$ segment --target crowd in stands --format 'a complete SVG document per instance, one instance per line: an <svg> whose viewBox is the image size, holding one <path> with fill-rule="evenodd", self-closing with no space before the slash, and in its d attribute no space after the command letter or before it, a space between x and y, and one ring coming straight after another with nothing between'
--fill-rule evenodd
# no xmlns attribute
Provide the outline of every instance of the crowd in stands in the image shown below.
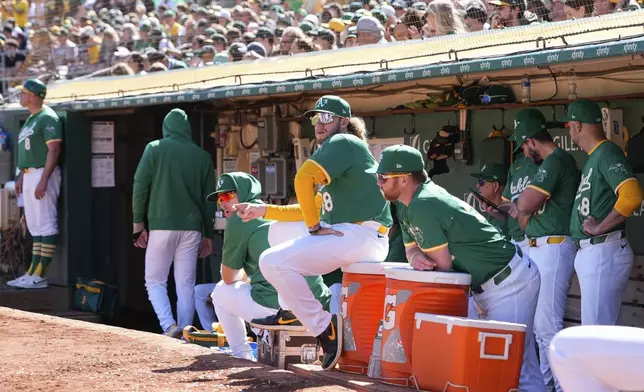
<svg viewBox="0 0 644 392"><path fill-rule="evenodd" d="M641 8L635 0L427 0L423 1L403 0L365 0L348 3L321 3L317 0L263 0L226 0L194 3L169 0L156 3L127 0L35 0L7 0L2 7L3 31L0 35L0 46L2 63L3 91L18 84L26 77L49 75L59 79L121 75L136 75L182 68L201 67L230 62L379 43L429 38L436 36L579 18Z"/></svg>

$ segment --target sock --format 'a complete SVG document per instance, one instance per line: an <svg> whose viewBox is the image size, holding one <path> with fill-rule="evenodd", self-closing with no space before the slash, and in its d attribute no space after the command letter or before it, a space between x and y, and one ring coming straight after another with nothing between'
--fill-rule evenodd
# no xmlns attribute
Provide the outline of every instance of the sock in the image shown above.
<svg viewBox="0 0 644 392"><path fill-rule="evenodd" d="M42 277L45 277L48 267L51 262L55 252L56 248L57 239L57 235L53 234L55 235L43 236L42 235L40 255L41 253L40 261L35 270L35 275Z"/></svg>
<svg viewBox="0 0 644 392"><path fill-rule="evenodd" d="M27 272L29 275L33 275L37 266L40 262L41 256L41 242L42 236L32 236L33 240L32 253L32 261L30 266Z"/></svg>

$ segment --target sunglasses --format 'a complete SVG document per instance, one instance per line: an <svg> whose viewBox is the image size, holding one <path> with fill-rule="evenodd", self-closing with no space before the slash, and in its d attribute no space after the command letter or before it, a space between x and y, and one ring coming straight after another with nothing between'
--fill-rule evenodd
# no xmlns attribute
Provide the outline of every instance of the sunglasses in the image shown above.
<svg viewBox="0 0 644 392"><path fill-rule="evenodd" d="M378 181L380 184L384 184L384 181L385 183L387 179L392 178L402 177L410 175L409 173L402 173L398 174L391 174L387 175L383 174L378 174L377 177Z"/></svg>
<svg viewBox="0 0 644 392"><path fill-rule="evenodd" d="M333 122L335 117L333 114L327 113L318 113L312 117L311 118L311 122L314 127L317 123L325 124L329 124Z"/></svg>
<svg viewBox="0 0 644 392"><path fill-rule="evenodd" d="M231 191L232 192L227 192L221 193L218 197L218 202L221 206L222 203L231 201L235 197L236 193Z"/></svg>

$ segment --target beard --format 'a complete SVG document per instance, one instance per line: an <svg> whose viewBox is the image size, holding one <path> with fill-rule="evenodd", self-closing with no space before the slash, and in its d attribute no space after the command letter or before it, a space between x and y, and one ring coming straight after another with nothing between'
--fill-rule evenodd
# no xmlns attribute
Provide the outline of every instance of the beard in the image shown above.
<svg viewBox="0 0 644 392"><path fill-rule="evenodd" d="M532 160L533 160L536 165L540 165L543 161L536 150L530 149L528 150L529 156Z"/></svg>

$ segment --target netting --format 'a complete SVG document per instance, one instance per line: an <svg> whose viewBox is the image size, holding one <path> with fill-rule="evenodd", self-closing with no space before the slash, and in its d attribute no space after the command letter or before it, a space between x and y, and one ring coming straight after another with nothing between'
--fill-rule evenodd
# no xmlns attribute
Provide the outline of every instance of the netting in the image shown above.
<svg viewBox="0 0 644 392"><path fill-rule="evenodd" d="M332 50L373 44L414 40L434 40L441 36L456 34L464 40L474 39L473 32L548 23L574 19L581 23L588 17L640 10L640 5L634 0L436 0L430 1L396 0L385 1L367 0L327 4L324 0L207 1L188 2L175 0L160 1L108 0L11 0L5 1L2 9L3 31L0 35L0 76L3 95L27 78L37 76L44 80L90 78L105 76L142 74L184 68L205 67L224 63L278 56L289 56L307 52Z"/></svg>

